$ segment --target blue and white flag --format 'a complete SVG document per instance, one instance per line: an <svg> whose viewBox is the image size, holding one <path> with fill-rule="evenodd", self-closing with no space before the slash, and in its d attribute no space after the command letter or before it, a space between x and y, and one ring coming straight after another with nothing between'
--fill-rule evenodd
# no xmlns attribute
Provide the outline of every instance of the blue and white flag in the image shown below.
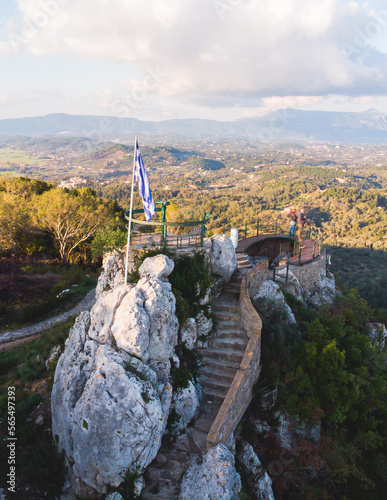
<svg viewBox="0 0 387 500"><path fill-rule="evenodd" d="M145 170L141 154L139 149L138 142L136 142L136 156L134 174L134 180L138 182L139 192L142 198L145 215L148 222L150 221L155 212L155 207L148 179Z"/></svg>

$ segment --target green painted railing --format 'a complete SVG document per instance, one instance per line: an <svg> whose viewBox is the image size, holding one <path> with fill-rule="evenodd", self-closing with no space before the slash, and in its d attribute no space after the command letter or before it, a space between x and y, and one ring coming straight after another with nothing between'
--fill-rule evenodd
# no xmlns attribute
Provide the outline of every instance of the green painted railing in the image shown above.
<svg viewBox="0 0 387 500"><path fill-rule="evenodd" d="M244 240L251 237L269 235L278 235L285 236L289 234L289 220L282 218L278 218L270 221L261 221L259 220L255 223L245 224L243 229L239 231L239 240ZM313 241L313 246L312 261L319 257L322 251L323 245L323 233L319 228L309 222L302 232L303 237ZM286 284L288 280L289 268L290 265L301 265L302 255L302 248L297 238L298 234L296 228L295 237L290 237L294 242L294 246L293 251L286 254ZM273 267L273 279L275 282L276 276L277 268ZM282 248L280 248L280 254L282 257ZM282 266L284 262L284 259L281 260Z"/></svg>
<svg viewBox="0 0 387 500"><path fill-rule="evenodd" d="M180 248L198 246L203 247L203 243L207 229L206 224L211 214L205 213L200 221L178 222L170 222L165 220L165 210L163 210L163 221L141 221L135 218L132 223L140 227L154 227L155 230L151 233L140 233L140 240L145 236L160 235L160 247ZM192 231L179 234L168 234L168 227L181 228L192 228ZM135 234L131 237L135 245L138 238ZM144 213L140 210L134 210L133 214ZM125 212L125 218L129 220L129 212ZM158 246L154 240L151 244Z"/></svg>

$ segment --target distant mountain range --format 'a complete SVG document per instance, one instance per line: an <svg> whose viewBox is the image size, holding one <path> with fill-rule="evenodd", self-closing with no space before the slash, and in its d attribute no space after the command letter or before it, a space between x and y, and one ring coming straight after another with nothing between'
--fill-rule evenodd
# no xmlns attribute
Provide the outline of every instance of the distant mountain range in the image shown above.
<svg viewBox="0 0 387 500"><path fill-rule="evenodd" d="M172 136L195 139L243 138L259 142L273 142L286 140L297 141L313 140L328 142L351 143L387 143L387 116L373 109L361 113L340 112L306 111L293 109L283 109L261 117L223 122L213 120L193 119L178 119L162 121L143 121L131 118L58 114L51 114L46 116L0 120L0 136L58 137L75 136L101 140L138 135Z"/></svg>

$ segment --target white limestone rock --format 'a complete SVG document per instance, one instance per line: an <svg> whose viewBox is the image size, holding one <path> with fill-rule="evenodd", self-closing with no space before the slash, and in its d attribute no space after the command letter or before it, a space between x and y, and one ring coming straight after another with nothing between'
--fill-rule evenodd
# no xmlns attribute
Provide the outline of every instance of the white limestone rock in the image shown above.
<svg viewBox="0 0 387 500"><path fill-rule="evenodd" d="M227 283L238 265L234 246L230 238L226 235L216 235L211 238L212 245L211 260L211 269L213 273L222 276Z"/></svg>
<svg viewBox="0 0 387 500"><path fill-rule="evenodd" d="M234 456L224 445L220 444L209 450L203 458L202 464L194 463L189 467L182 480L181 489L179 500L237 500L241 487L241 482L240 475L236 472Z"/></svg>
<svg viewBox="0 0 387 500"><path fill-rule="evenodd" d="M387 334L387 330L384 324L378 323L369 323L368 325L370 328L369 336L374 344L379 345L381 349L384 349L386 345Z"/></svg>
<svg viewBox="0 0 387 500"><path fill-rule="evenodd" d="M125 263L125 256L123 253L115 251L116 252L109 253L104 256L103 263L103 271L99 277L96 289L96 298L97 300L106 292L113 289L117 286L121 285L124 281Z"/></svg>
<svg viewBox="0 0 387 500"><path fill-rule="evenodd" d="M264 307L269 315L277 313L279 311L283 313L286 321L291 324L297 324L293 313L290 308L286 302L283 294L281 291L279 286L271 280L267 280L262 283L258 290L256 295L253 298L253 302L257 303L260 308Z"/></svg>
<svg viewBox="0 0 387 500"><path fill-rule="evenodd" d="M174 354L174 347L177 343L178 321L175 312L175 298L170 284L154 279L142 278L133 289L126 285L121 285L100 298L91 311L91 325L89 336L101 343L115 344L128 353L136 356L148 363L165 381L168 376L170 369L170 359Z"/></svg>
<svg viewBox="0 0 387 500"><path fill-rule="evenodd" d="M121 285L100 296L91 311L90 318L91 327L88 333L89 337L101 343L112 343L113 341L111 329L115 320L117 309L126 295L132 290L132 286Z"/></svg>
<svg viewBox="0 0 387 500"><path fill-rule="evenodd" d="M174 268L174 264L173 260L162 254L159 254L158 256L146 258L142 264L139 269L140 277L143 278L149 278L156 279L161 281L165 281L168 276L170 275Z"/></svg>
<svg viewBox="0 0 387 500"><path fill-rule="evenodd" d="M76 494L105 493L108 485L118 487L127 472L141 472L154 458L158 452L167 421L172 394L171 384L160 384L154 371L139 360L122 351L117 351L109 345L99 344L87 336L87 313L82 313L74 326L66 343L66 349L59 360L55 374L51 403L54 437L60 449L64 449L68 463L72 464L70 473Z"/></svg>
<svg viewBox="0 0 387 500"><path fill-rule="evenodd" d="M57 346L55 346L51 349L50 354L48 358L45 362L46 368L49 369L55 362L59 357L61 353L61 346L59 345Z"/></svg>
<svg viewBox="0 0 387 500"><path fill-rule="evenodd" d="M319 280L315 283L313 287L307 294L307 303L315 307L320 307L326 305L330 305L333 303L334 299L338 293L336 289L334 276L333 274L322 269L320 272L320 276Z"/></svg>
<svg viewBox="0 0 387 500"><path fill-rule="evenodd" d="M213 326L213 322L211 318L207 318L202 311L195 318L197 333L197 337L206 337L212 330Z"/></svg>
<svg viewBox="0 0 387 500"><path fill-rule="evenodd" d="M320 423L312 425L304 422L300 422L295 418L284 412L276 412L275 416L278 420L279 424L275 432L281 447L293 452L295 444L301 439L305 439L312 440L316 443L318 443L321 437L321 425Z"/></svg>
<svg viewBox="0 0 387 500"><path fill-rule="evenodd" d="M211 287L207 289L204 297L199 300L199 305L203 306L207 305L211 302L212 296L211 291Z"/></svg>
<svg viewBox="0 0 387 500"><path fill-rule="evenodd" d="M158 452L167 421L172 397L172 388L168 381L171 357L175 358L174 347L177 343L178 322L175 313L175 300L169 283L151 278L142 278L135 287L120 285L100 296L91 313L84 312L78 317L67 341L65 350L58 362L51 399L54 437L60 449L64 449L68 464L71 464L70 475L73 491L79 495L92 495L106 493L107 486L116 487L122 482L126 472L141 472L151 462Z"/></svg>
<svg viewBox="0 0 387 500"><path fill-rule="evenodd" d="M287 284L286 281L286 268L282 269L278 269L276 276L276 280L279 285L284 289L296 297L301 302L305 303L304 292L302 287L299 281L293 272L289 270Z"/></svg>
<svg viewBox="0 0 387 500"><path fill-rule="evenodd" d="M224 279L218 277L213 280L211 286L210 290L210 294L211 300L218 298L221 294L223 290L224 283ZM201 303L200 303L200 305L206 305Z"/></svg>
<svg viewBox="0 0 387 500"><path fill-rule="evenodd" d="M268 473L264 470L258 457L255 453L251 445L243 441L242 445L242 449L238 456L246 471L247 480L253 491L254 499L259 500L273 500L275 499L272 488L272 481Z"/></svg>
<svg viewBox="0 0 387 500"><path fill-rule="evenodd" d="M176 412L180 418L178 420L175 425L174 430L176 432L180 431L186 428L189 422L198 415L199 409L199 399L196 387L192 381L189 381L187 388L181 388L176 391L173 396L173 406Z"/></svg>
<svg viewBox="0 0 387 500"><path fill-rule="evenodd" d="M180 328L180 336L182 344L189 349L192 350L195 346L197 338L197 328L195 318L188 318Z"/></svg>
<svg viewBox="0 0 387 500"><path fill-rule="evenodd" d="M143 489L145 486L145 481L143 477L142 476L134 480L134 496L136 497L140 497L141 494Z"/></svg>
<svg viewBox="0 0 387 500"><path fill-rule="evenodd" d="M105 500L123 500L123 497L117 492L112 492L114 493L111 493L107 496L106 496Z"/></svg>
<svg viewBox="0 0 387 500"><path fill-rule="evenodd" d="M204 346L207 341L204 337L207 337L212 330L213 326L213 322L211 318L206 317L202 311L194 318L188 318L181 328L180 331L181 342L189 349L193 349L195 346L200 348ZM201 338L201 340L197 339Z"/></svg>

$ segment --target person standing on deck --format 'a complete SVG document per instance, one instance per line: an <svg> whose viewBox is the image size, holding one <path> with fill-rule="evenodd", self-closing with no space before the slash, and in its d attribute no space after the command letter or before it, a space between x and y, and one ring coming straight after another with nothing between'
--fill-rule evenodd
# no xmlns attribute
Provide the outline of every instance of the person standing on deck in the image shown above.
<svg viewBox="0 0 387 500"><path fill-rule="evenodd" d="M300 213L299 211L297 219L298 227L298 235L299 241L301 248L303 248L302 243L302 234L303 228L306 222L305 209L303 208L301 208Z"/></svg>
<svg viewBox="0 0 387 500"><path fill-rule="evenodd" d="M297 220L297 216L295 212L295 208L291 208L290 212L288 216L290 220L289 235L290 237L294 237L295 236L295 232Z"/></svg>

